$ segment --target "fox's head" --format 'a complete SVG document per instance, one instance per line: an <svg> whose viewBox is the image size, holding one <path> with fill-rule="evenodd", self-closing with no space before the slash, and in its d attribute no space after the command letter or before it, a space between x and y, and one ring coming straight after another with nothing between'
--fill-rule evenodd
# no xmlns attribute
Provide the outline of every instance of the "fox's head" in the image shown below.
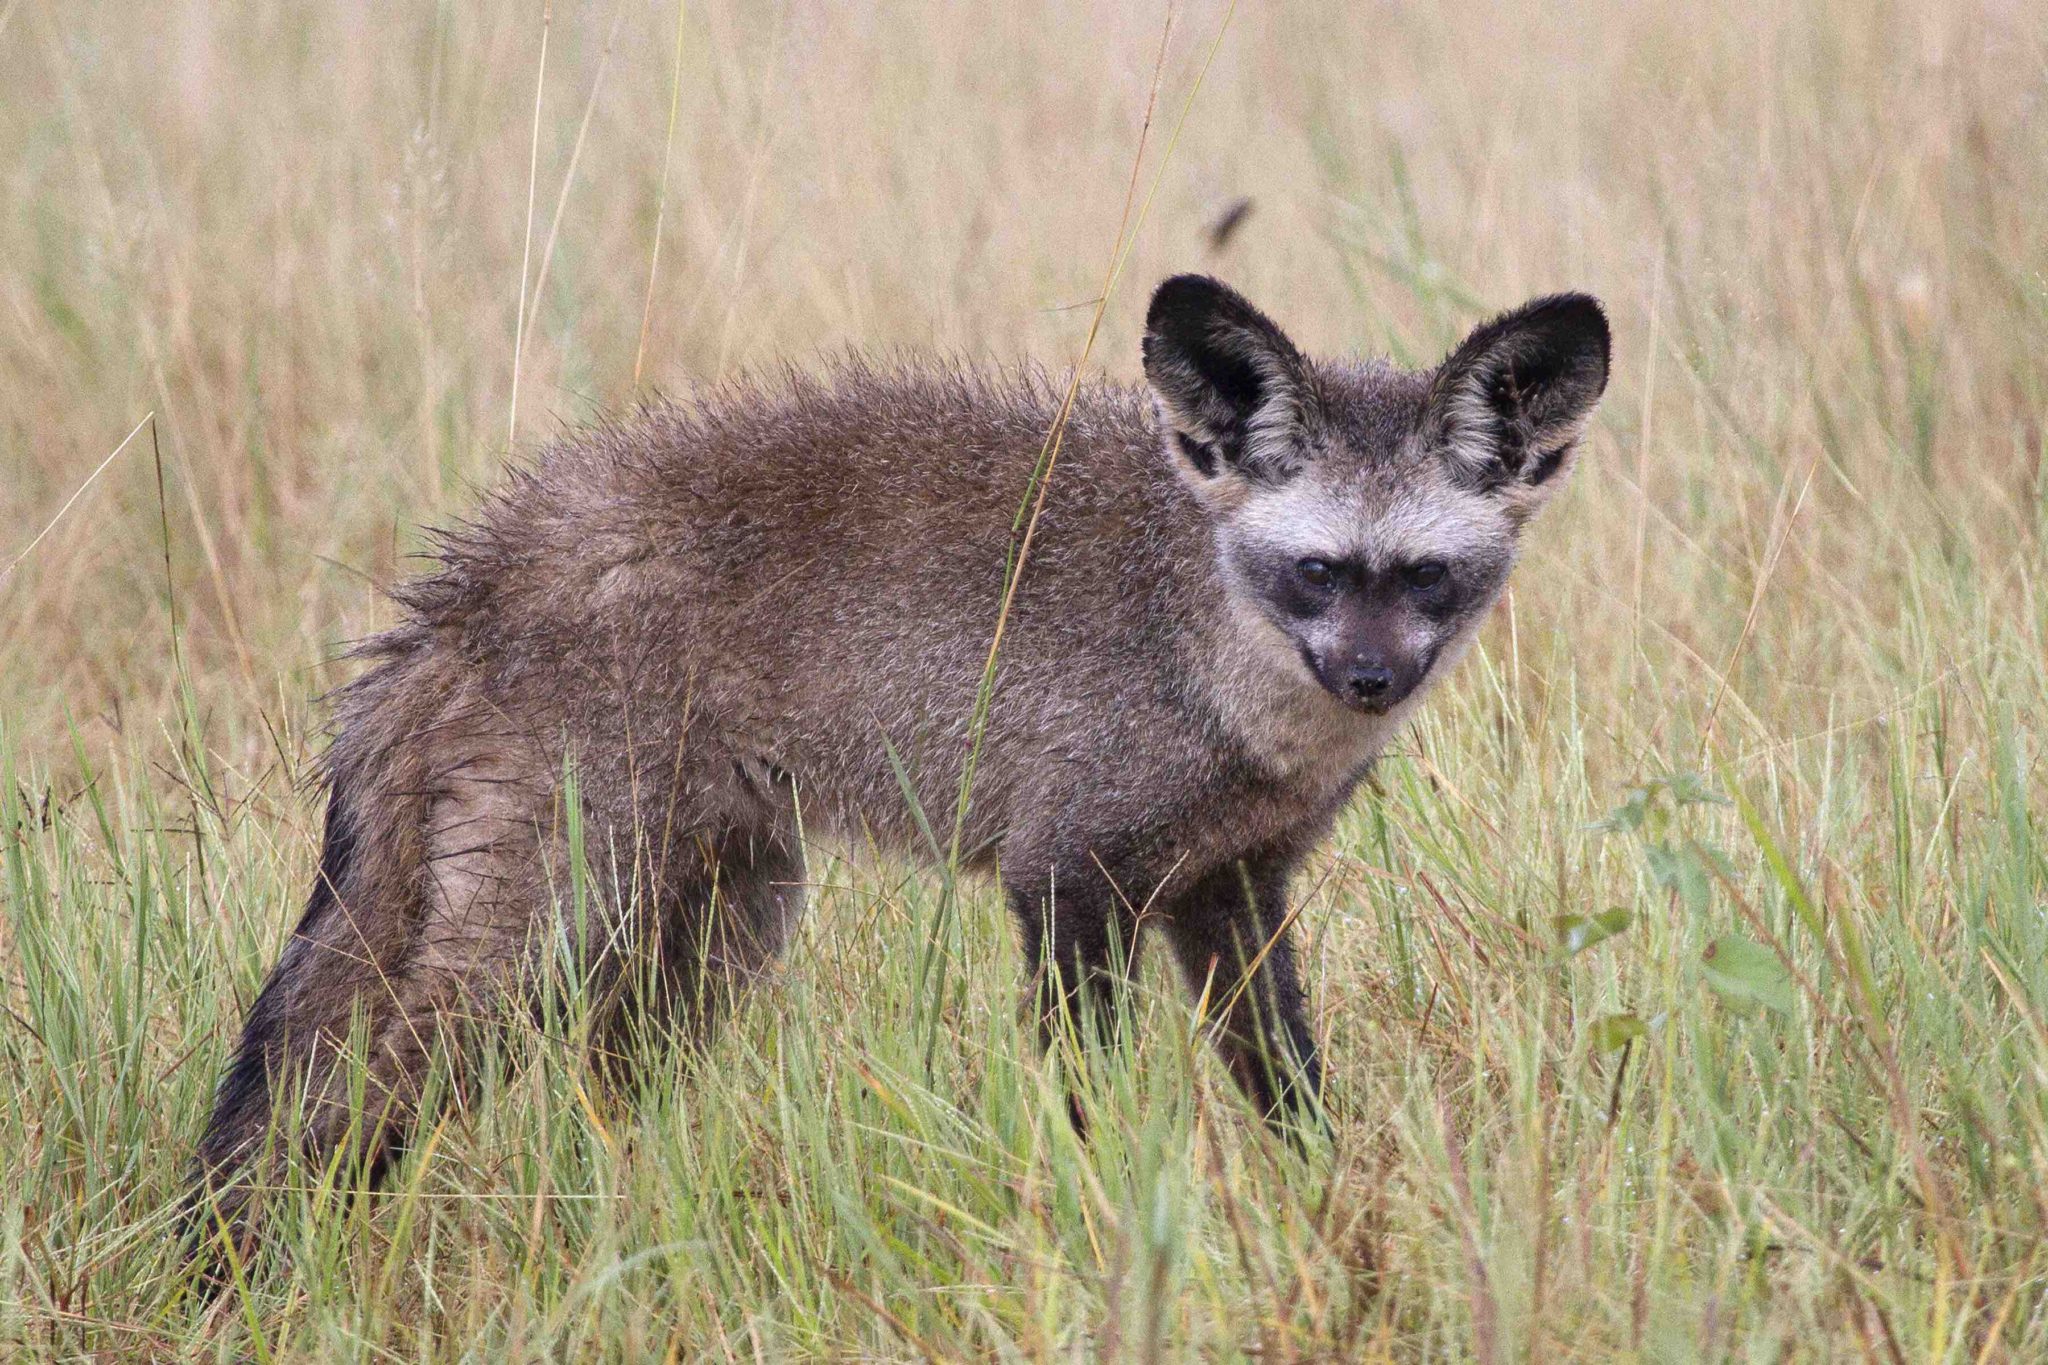
<svg viewBox="0 0 2048 1365"><path fill-rule="evenodd" d="M1143 350L1146 375L1158 402L1166 452L1211 520L1225 583L1331 696L1360 712L1382 714L1417 693L1456 653L1503 589L1524 525L1566 480L1584 427L1607 382L1611 336L1601 307L1589 296L1568 293L1539 299L1476 329L1436 369L1412 374L1381 363L1317 363L1305 357L1276 325L1233 290L1210 278L1183 274L1163 282L1150 304Z"/></svg>

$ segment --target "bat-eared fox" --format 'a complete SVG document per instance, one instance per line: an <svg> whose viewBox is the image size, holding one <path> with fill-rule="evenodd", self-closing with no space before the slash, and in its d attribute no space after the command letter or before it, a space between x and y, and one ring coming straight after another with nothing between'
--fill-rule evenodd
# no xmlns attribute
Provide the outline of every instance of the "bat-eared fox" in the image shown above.
<svg viewBox="0 0 2048 1365"><path fill-rule="evenodd" d="M1546 296L1478 328L1434 369L1411 373L1377 360L1312 361L1245 298L1213 279L1179 275L1158 286L1145 321L1142 385L1079 384L1006 614L1020 518L1068 386L1039 372L845 361L816 376L728 386L559 440L440 541L436 570L396 589L402 622L360 647L373 667L338 694L323 847L305 912L251 1008L200 1147L190 1217L202 1241L251 1230L253 1193L277 1161L279 1110L308 1157L356 1161L371 1179L408 1135L433 1053L474 1043L479 1021L534 1007L566 920L572 826L584 850L580 972L599 1000L595 1050L650 1028L702 1039L722 1003L781 949L805 903L805 838L913 852L926 847L917 808L949 820L976 739L962 861L998 878L1018 926L1042 1038L1075 1020L1112 1023L1144 926L1165 940L1191 988L1215 1003L1215 1040L1255 1109L1278 1122L1316 1113L1321 1073L1289 931L1288 882L1423 695L1459 658L1504 587L1524 526L1563 482L1609 370L1609 328L1590 296ZM1006 623L981 721L974 720L999 614Z"/></svg>

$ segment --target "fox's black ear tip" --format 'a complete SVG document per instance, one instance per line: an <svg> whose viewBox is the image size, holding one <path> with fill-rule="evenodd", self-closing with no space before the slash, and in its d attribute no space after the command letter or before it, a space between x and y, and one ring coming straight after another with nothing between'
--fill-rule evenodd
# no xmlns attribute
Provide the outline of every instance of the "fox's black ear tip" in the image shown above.
<svg viewBox="0 0 2048 1365"><path fill-rule="evenodd" d="M1524 321L1542 324L1568 345L1574 344L1598 349L1602 370L1606 369L1611 358L1611 330L1605 307L1594 295L1575 291L1549 295L1533 301L1520 311Z"/></svg>
<svg viewBox="0 0 2048 1365"><path fill-rule="evenodd" d="M1157 331L1177 320L1214 311L1218 304L1237 297L1229 287L1211 276L1193 273L1181 273L1165 279L1154 290L1146 317L1147 330Z"/></svg>

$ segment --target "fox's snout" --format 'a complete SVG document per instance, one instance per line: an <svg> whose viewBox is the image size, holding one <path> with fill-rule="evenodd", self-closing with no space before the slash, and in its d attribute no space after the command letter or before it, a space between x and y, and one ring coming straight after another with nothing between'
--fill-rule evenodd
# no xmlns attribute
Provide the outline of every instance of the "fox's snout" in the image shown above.
<svg viewBox="0 0 2048 1365"><path fill-rule="evenodd" d="M1427 670L1411 662L1381 655L1334 650L1322 656L1309 653L1306 661L1320 684L1337 700L1355 711L1376 715L1389 711L1412 693Z"/></svg>
<svg viewBox="0 0 2048 1365"><path fill-rule="evenodd" d="M1390 695L1394 690L1395 674L1393 670L1379 663L1358 662L1351 665L1346 672L1346 699L1367 709L1380 709L1394 698Z"/></svg>

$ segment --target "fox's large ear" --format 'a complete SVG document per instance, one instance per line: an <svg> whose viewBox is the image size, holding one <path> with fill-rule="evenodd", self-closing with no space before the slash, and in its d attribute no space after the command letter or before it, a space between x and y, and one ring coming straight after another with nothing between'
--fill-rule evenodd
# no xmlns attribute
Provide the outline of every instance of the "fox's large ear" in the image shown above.
<svg viewBox="0 0 2048 1365"><path fill-rule="evenodd" d="M1197 479L1212 479L1228 470L1261 480L1280 481L1298 470L1307 459L1306 423L1313 398L1309 364L1279 328L1234 290L1206 276L1180 275L1168 279L1155 290L1147 315L1143 351L1145 375L1159 403L1170 451Z"/></svg>
<svg viewBox="0 0 2048 1365"><path fill-rule="evenodd" d="M1512 493L1521 501L1535 502L1538 488L1547 494L1567 467L1608 378L1611 342L1605 314L1596 299L1576 293L1539 298L1478 328L1437 368L1424 417L1424 436L1473 485Z"/></svg>

